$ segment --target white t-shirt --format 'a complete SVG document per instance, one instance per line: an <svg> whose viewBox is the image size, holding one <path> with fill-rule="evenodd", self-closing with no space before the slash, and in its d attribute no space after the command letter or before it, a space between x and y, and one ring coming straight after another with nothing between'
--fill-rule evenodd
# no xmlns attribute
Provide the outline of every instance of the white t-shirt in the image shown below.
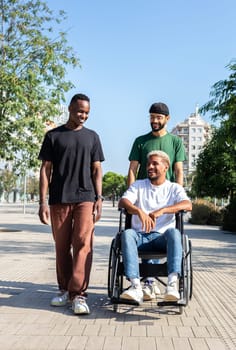
<svg viewBox="0 0 236 350"><path fill-rule="evenodd" d="M184 200L189 200L189 199L183 187L176 183L171 182L167 180L162 184L158 186L152 184L149 179L145 179L141 180L136 180L127 190L122 197L127 199L133 204L142 209L147 214L156 210L169 206L173 205ZM165 232L169 228L175 227L175 214L164 214L156 220L156 227L151 231L156 231L161 233ZM132 215L132 227L135 231L140 232L142 231L142 225L140 220L137 215Z"/></svg>

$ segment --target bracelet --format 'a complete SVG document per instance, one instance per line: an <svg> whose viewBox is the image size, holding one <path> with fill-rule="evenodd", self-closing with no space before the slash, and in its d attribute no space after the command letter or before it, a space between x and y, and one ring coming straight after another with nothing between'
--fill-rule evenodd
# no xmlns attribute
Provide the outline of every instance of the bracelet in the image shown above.
<svg viewBox="0 0 236 350"><path fill-rule="evenodd" d="M39 202L39 206L49 205L47 203L47 202Z"/></svg>
<svg viewBox="0 0 236 350"><path fill-rule="evenodd" d="M101 199L103 202L105 198L101 195L96 195L95 198L96 201L100 199Z"/></svg>

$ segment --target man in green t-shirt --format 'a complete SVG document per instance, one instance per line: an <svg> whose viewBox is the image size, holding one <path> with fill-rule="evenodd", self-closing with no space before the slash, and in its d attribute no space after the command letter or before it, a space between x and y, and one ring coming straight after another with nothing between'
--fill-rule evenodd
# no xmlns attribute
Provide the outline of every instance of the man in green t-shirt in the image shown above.
<svg viewBox="0 0 236 350"><path fill-rule="evenodd" d="M157 150L161 150L167 153L169 156L171 164L167 174L167 179L173 182L176 182L183 185L183 161L186 160L186 155L183 143L180 137L167 132L166 127L168 120L170 119L169 110L166 104L159 102L151 105L149 110L150 116L150 123L152 131L147 134L137 137L134 142L129 157L130 165L128 175L128 187L137 179L142 179L147 177L146 170L147 155L150 151Z"/></svg>
<svg viewBox="0 0 236 350"><path fill-rule="evenodd" d="M130 164L128 174L128 182L127 180L128 187L137 179L143 179L147 177L147 173L146 166L148 153L152 151L159 150L163 151L168 154L170 161L170 166L166 175L166 178L172 182L176 182L183 186L183 161L186 160L186 155L183 143L180 137L167 132L166 127L168 120L170 119L169 110L166 104L159 102L151 105L149 110L150 116L150 123L152 131L147 134L137 137L134 142L129 157ZM159 288L154 278L147 277L143 289L144 300L151 300L155 298L155 296L161 293ZM143 262L152 263L158 263L158 259L154 260L143 260Z"/></svg>

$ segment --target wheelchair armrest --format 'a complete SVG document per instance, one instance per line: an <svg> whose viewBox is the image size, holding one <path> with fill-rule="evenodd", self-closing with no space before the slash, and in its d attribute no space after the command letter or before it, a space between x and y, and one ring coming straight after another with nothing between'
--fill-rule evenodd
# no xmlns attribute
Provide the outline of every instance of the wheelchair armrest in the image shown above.
<svg viewBox="0 0 236 350"><path fill-rule="evenodd" d="M182 234L183 230L183 214L187 211L183 210L178 211L180 212L175 213L176 225L176 227Z"/></svg>
<svg viewBox="0 0 236 350"><path fill-rule="evenodd" d="M129 214L125 208L118 208L119 212L120 210L120 214L119 231L123 230L122 229L123 217L125 214L124 227L126 229L131 228L131 222L132 214Z"/></svg>
<svg viewBox="0 0 236 350"><path fill-rule="evenodd" d="M120 223L119 228L120 226L120 231L121 231L123 219L124 214L125 215L124 226L125 229L131 228L131 224L132 214L129 214L125 208L118 208L118 209L120 212ZM176 228L179 229L180 232L183 232L183 214L187 211L181 210L179 212L175 213L176 224Z"/></svg>
<svg viewBox="0 0 236 350"><path fill-rule="evenodd" d="M126 216L127 210L124 208L120 208L119 206L118 211L122 212L121 213L121 214L125 214Z"/></svg>

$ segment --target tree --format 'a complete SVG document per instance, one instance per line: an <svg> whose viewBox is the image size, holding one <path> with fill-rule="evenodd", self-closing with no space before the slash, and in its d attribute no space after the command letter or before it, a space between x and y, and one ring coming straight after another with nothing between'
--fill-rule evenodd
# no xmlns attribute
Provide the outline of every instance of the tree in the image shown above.
<svg viewBox="0 0 236 350"><path fill-rule="evenodd" d="M107 172L103 177L103 192L104 196L107 196L111 198L113 202L113 206L115 205L115 201L118 197L122 195L126 187L126 184L127 178L121 175L117 174L113 172Z"/></svg>
<svg viewBox="0 0 236 350"><path fill-rule="evenodd" d="M6 201L9 202L9 195L13 192L14 192L16 188L17 177L18 176L14 173L6 166L5 169L1 170L0 175L0 180L3 192L4 192Z"/></svg>
<svg viewBox="0 0 236 350"><path fill-rule="evenodd" d="M233 130L228 130L230 136L235 135L236 131L236 59L233 59L227 67L231 72L228 79L221 80L214 84L210 93L212 99L202 106L200 109L201 113L212 112L211 116L212 120L219 120L225 122L227 127L229 123L232 126Z"/></svg>
<svg viewBox="0 0 236 350"><path fill-rule="evenodd" d="M27 182L26 186L27 192L30 196L30 199L33 200L39 195L39 180L37 176L32 176L32 175L27 177Z"/></svg>
<svg viewBox="0 0 236 350"><path fill-rule="evenodd" d="M72 83L66 80L66 66L79 67L79 60L72 48L68 45L65 32L60 30L60 26L66 17L62 10L57 15L50 10L45 2L38 0L33 1L27 0L0 0L1 13L0 44L1 63L0 72L0 158L11 161L15 166L22 169L38 167L37 158L39 147L45 132L46 121L59 113L58 106L65 98L64 93L73 87Z"/></svg>
<svg viewBox="0 0 236 350"><path fill-rule="evenodd" d="M193 184L193 189L197 194L221 197L230 197L230 203L225 209L223 221L223 229L236 232L236 222L235 218L236 200L236 112L236 61L234 58L228 66L231 72L228 79L222 80L213 85L210 95L213 98L200 109L202 113L211 112L211 116L212 120L220 121L220 126L215 132L211 141L206 146L203 151L199 156L197 164L196 175Z"/></svg>
<svg viewBox="0 0 236 350"><path fill-rule="evenodd" d="M198 159L196 175L193 186L198 193L212 196L225 197L230 196L231 201L235 197L236 191L236 145L235 141L236 137L236 61L234 60L227 66L231 71L228 79L222 80L213 85L210 95L213 98L200 109L202 113L211 112L211 116L212 120L220 120L220 126L213 135L212 139L203 150Z"/></svg>
<svg viewBox="0 0 236 350"><path fill-rule="evenodd" d="M197 162L196 173L192 187L191 192L201 197L207 196L221 198L233 197L236 186L236 173L234 169L235 165L232 161L231 149L227 142L227 132L223 124L220 129L215 130L212 138L204 148L202 152L199 155Z"/></svg>

